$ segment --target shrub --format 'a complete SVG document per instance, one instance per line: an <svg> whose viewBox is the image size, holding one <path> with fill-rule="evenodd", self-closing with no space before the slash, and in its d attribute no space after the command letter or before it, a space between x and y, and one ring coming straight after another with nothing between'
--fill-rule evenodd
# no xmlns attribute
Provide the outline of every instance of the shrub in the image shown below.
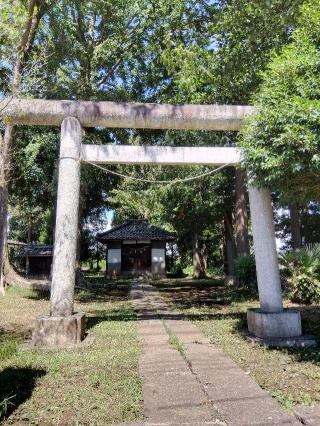
<svg viewBox="0 0 320 426"><path fill-rule="evenodd" d="M234 262L235 266L235 275L239 286L244 287L256 287L257 281L255 260L253 255L248 255L246 256L237 257Z"/></svg>
<svg viewBox="0 0 320 426"><path fill-rule="evenodd" d="M306 304L315 304L320 303L320 243L307 246L297 250L287 252L279 256L279 261L281 269L281 277L288 291L289 298L294 302Z"/></svg>
<svg viewBox="0 0 320 426"><path fill-rule="evenodd" d="M171 267L168 272L171 277L178 278L184 277L183 267L182 266L180 261L178 259Z"/></svg>

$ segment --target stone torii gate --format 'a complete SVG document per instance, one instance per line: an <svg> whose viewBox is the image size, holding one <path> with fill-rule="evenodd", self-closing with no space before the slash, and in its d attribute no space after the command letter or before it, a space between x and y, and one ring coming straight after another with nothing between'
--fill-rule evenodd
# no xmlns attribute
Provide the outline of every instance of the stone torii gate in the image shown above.
<svg viewBox="0 0 320 426"><path fill-rule="evenodd" d="M84 337L84 314L74 314L73 309L74 302L75 268L77 236L81 162L120 164L204 165L212 165L219 166L225 164L237 166L240 161L240 152L236 148L222 147L185 147L92 145L82 144L83 127L134 128L227 131L238 131L245 117L253 112L253 107L247 106L201 105L187 105L179 106L158 104L127 103L13 99L1 101L0 105L5 121L17 125L61 125L61 136L55 237L50 304L50 315L36 318L32 344L39 346L59 346L79 343ZM283 306L276 247L272 205L270 190L248 185L260 305L260 309L249 309L247 315L249 332L257 337L268 341L273 340L282 344L294 344L301 339L301 320L299 311L284 310Z"/></svg>

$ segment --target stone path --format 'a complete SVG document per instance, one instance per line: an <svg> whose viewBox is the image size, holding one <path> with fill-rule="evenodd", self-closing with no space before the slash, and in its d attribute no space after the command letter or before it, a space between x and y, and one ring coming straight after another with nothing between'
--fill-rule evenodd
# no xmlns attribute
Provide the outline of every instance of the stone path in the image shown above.
<svg viewBox="0 0 320 426"><path fill-rule="evenodd" d="M297 405L294 409L294 413L297 419L299 419L303 425L314 426L319 426L320 424L320 407L318 406L314 407Z"/></svg>
<svg viewBox="0 0 320 426"><path fill-rule="evenodd" d="M156 289L149 284L133 282L131 294L138 317L138 326L143 348L139 366L140 374L143 380L143 388L145 425L228 425L232 426L263 425L302 425L296 419L287 414L269 394L263 390L218 347L210 343L192 322L184 321L182 317L168 307Z"/></svg>

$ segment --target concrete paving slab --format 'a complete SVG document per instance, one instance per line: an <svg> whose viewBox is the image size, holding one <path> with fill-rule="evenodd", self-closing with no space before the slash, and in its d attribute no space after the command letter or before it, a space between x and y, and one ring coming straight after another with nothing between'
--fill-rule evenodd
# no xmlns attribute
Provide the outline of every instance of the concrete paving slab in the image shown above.
<svg viewBox="0 0 320 426"><path fill-rule="evenodd" d="M142 353L139 364L139 373L143 380L143 389L145 424L151 425L162 424L166 425L181 424L199 425L212 424L225 424L218 418L217 413L194 375L179 352L169 344L169 336L162 320L157 317L159 308L168 309L157 296L155 303L151 305L153 289L147 286L148 296L143 298L140 291L135 290L131 293L135 309L139 312L138 321L138 329L142 344ZM145 319L147 315L151 315L154 319ZM139 297L135 300L135 296Z"/></svg>
<svg viewBox="0 0 320 426"><path fill-rule="evenodd" d="M174 323L174 331L176 335L185 345L185 356L190 365L193 372L204 385L207 393L210 399L219 412L227 421L228 425L279 425L286 424L290 425L299 424L296 420L284 411L275 400L271 398L269 394L261 389L253 380L253 379L224 354L222 350L206 343L190 343L189 334L185 333L186 326L182 326L182 333L179 332L179 323Z"/></svg>
<svg viewBox="0 0 320 426"><path fill-rule="evenodd" d="M302 425L297 419L285 412L273 398L256 384L253 379L229 358L223 352L218 346L211 344L194 323L183 320L182 316L169 308L157 290L150 285L138 283L134 285L132 295L135 308L139 314L138 326L143 348L139 369L143 382L145 425L175 425L189 424L193 425L220 424L233 426L294 425ZM181 353L169 345L169 335L174 335L182 345ZM134 299L137 294L138 300Z"/></svg>
<svg viewBox="0 0 320 426"><path fill-rule="evenodd" d="M303 406L299 405L294 408L294 413L296 417L303 425L314 426L319 426L320 424L320 406L315 407Z"/></svg>

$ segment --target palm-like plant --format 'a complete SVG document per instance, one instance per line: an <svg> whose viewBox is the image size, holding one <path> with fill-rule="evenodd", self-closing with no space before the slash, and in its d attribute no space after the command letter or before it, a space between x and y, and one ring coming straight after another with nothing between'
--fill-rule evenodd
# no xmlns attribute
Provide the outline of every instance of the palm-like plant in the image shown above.
<svg viewBox="0 0 320 426"><path fill-rule="evenodd" d="M308 245L300 249L284 253L279 256L279 261L281 269L281 273L283 280L286 284L289 291L289 297L295 302L308 304L315 303L320 303L320 242L312 245Z"/></svg>

